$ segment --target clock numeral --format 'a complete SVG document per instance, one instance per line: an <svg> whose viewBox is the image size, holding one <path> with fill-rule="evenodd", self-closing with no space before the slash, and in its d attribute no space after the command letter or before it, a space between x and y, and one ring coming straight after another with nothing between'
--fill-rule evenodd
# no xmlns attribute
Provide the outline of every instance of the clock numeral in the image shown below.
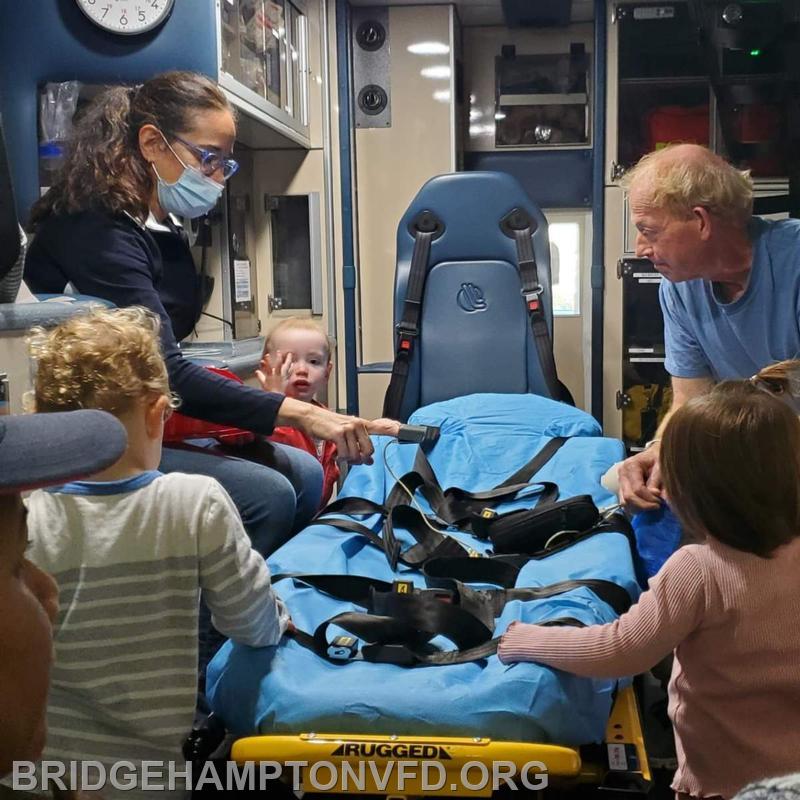
<svg viewBox="0 0 800 800"><path fill-rule="evenodd" d="M96 2L96 0L88 0L88 5L94 5Z"/></svg>
<svg viewBox="0 0 800 800"><path fill-rule="evenodd" d="M158 0L153 0L151 4L151 7L157 10L159 10L160 7L158 2L156 1Z"/></svg>
<svg viewBox="0 0 800 800"><path fill-rule="evenodd" d="M109 5L110 6L103 7L103 14L102 18L104 19L107 15L110 10L111 10L111 6Z"/></svg>
<svg viewBox="0 0 800 800"><path fill-rule="evenodd" d="M146 20L146 12L140 9L138 11L138 18L140 22L145 22Z"/></svg>
<svg viewBox="0 0 800 800"><path fill-rule="evenodd" d="M127 26L128 22L128 19L124 11L123 12L120 18L120 24L123 26Z"/></svg>

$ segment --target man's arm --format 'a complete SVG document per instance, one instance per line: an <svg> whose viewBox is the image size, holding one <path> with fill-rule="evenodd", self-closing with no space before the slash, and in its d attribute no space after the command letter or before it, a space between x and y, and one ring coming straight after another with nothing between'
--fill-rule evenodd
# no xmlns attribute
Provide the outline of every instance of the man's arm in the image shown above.
<svg viewBox="0 0 800 800"><path fill-rule="evenodd" d="M659 426L652 444L646 449L623 462L619 468L619 495L621 503L633 511L637 511L657 508L663 495L659 463L660 438L671 415L682 405L692 398L708 393L714 385L713 379L707 377L695 378L672 377L673 400L670 408Z"/></svg>

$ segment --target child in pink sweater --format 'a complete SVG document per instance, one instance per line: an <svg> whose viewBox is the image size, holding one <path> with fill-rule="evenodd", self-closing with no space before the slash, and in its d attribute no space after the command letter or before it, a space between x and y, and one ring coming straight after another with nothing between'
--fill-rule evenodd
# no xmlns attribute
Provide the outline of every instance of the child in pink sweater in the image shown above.
<svg viewBox="0 0 800 800"><path fill-rule="evenodd" d="M671 417L661 441L661 468L670 503L686 529L703 543L683 546L663 566L637 604L612 624L582 628L548 627L513 622L504 635L498 650L502 662L535 661L582 676L619 677L645 672L674 650L674 663L669 688L669 713L675 729L678 765L672 786L679 798L730 798L751 781L798 771L800 759L800 422L788 404L775 398L757 375L754 380L721 383L709 394L682 405Z"/></svg>

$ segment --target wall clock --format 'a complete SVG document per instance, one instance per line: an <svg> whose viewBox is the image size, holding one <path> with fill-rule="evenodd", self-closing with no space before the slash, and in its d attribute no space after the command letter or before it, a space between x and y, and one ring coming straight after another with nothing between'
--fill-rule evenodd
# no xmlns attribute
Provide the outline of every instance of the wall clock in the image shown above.
<svg viewBox="0 0 800 800"><path fill-rule="evenodd" d="M92 22L99 27L114 34L125 35L135 35L144 33L152 30L164 22L173 8L174 0L76 0L79 7Z"/></svg>

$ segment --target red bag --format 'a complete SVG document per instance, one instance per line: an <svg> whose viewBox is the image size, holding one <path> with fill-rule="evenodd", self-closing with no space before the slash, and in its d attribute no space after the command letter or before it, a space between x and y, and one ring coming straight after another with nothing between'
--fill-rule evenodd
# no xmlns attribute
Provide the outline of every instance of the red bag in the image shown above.
<svg viewBox="0 0 800 800"><path fill-rule="evenodd" d="M649 152L673 143L693 143L708 146L709 142L709 108L707 104L698 106L664 106L655 108L646 113L644 120L645 136Z"/></svg>
<svg viewBox="0 0 800 800"><path fill-rule="evenodd" d="M194 438L214 438L223 444L237 446L252 443L255 439L255 435L249 431L233 427L227 427L221 424L204 421L176 412L167 421L164 428L163 442L168 443L175 443ZM216 373L241 384L242 380L230 370L216 367L206 367Z"/></svg>

